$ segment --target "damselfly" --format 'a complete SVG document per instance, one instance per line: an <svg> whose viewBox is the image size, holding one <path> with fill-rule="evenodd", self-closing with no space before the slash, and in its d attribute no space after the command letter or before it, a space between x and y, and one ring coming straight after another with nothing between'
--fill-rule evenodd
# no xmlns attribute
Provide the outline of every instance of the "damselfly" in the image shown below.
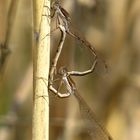
<svg viewBox="0 0 140 140"><path fill-rule="evenodd" d="M94 113L82 97L79 93L77 87L76 89L76 84L74 82L71 77L71 72L68 72L66 68L61 68L61 71L60 69L59 73L62 77L62 81L63 83L66 87L66 88L71 95L74 95L79 103L81 114L83 117L88 126L88 131L90 135L91 135L94 140L112 140L111 136L110 135L103 125L100 122L96 117L95 113Z"/></svg>

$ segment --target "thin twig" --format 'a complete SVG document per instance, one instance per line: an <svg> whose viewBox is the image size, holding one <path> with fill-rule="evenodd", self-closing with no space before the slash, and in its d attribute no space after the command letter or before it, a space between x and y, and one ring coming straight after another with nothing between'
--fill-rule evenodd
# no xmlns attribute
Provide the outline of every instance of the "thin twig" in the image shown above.
<svg viewBox="0 0 140 140"><path fill-rule="evenodd" d="M6 20L7 20L6 25L5 38L3 44L1 41L0 44L0 72L3 72L4 68L3 68L5 65L5 61L6 63L7 58L11 51L10 48L9 43L11 36L12 31L15 20L15 16L17 12L17 9L19 0L13 0L15 1L10 1L10 5L7 13Z"/></svg>

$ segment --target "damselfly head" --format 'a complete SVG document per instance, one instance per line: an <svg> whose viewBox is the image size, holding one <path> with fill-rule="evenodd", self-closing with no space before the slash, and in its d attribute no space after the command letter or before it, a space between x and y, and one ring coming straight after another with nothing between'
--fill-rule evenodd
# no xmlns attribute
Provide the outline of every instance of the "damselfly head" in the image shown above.
<svg viewBox="0 0 140 140"><path fill-rule="evenodd" d="M60 0L56 0L52 2L51 8L53 9L57 9L60 5Z"/></svg>
<svg viewBox="0 0 140 140"><path fill-rule="evenodd" d="M58 72L60 75L63 75L67 73L67 69L64 65L62 68L61 66Z"/></svg>

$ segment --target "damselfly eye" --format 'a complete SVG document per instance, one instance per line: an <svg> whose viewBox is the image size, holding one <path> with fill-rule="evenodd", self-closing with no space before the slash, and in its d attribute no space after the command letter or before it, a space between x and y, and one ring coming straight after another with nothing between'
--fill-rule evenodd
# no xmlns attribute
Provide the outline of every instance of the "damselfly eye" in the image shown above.
<svg viewBox="0 0 140 140"><path fill-rule="evenodd" d="M67 73L67 71L66 67L60 67L59 71L57 72L61 75L63 75Z"/></svg>

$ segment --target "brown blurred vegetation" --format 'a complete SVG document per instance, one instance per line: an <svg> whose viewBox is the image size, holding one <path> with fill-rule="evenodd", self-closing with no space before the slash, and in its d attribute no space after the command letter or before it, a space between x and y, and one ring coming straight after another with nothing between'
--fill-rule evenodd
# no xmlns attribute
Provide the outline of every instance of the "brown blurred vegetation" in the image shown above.
<svg viewBox="0 0 140 140"><path fill-rule="evenodd" d="M95 45L97 50L107 63L108 67L107 73L102 66L97 67L94 73L87 76L75 79L78 88L81 94L100 119L103 121L114 140L140 140L140 93L140 66L139 62L140 58L140 41L139 37L140 33L140 1L136 0L85 0L63 0L63 6L70 13L74 27L84 35L90 43ZM0 140L31 140L32 96L32 39L33 37L32 2L27 0L18 1L2 0L0 2L0 44L5 44L10 49L10 53L4 64L1 68L0 91ZM77 114L79 111L76 101L72 97L69 99L58 99L54 97L50 107L50 139L53 140L59 139L70 140L79 140L80 138L88 139L81 128L82 119ZM67 37L61 57L59 61L59 67L65 65L71 70L85 70L90 66L91 58L88 50L80 46L78 42L70 37ZM53 58L57 44L54 42L58 42L58 34L54 33L52 36L52 56Z"/></svg>

